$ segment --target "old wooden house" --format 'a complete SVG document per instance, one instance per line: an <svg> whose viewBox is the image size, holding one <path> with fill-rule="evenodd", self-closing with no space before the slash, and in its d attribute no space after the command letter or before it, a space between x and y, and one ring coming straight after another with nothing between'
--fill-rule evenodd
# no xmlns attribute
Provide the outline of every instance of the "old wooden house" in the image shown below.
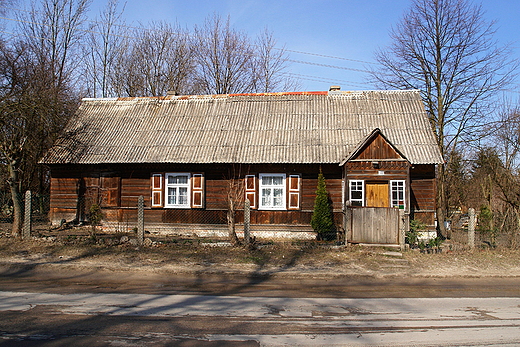
<svg viewBox="0 0 520 347"><path fill-rule="evenodd" d="M134 227L138 196L145 196L145 220L147 230L166 231L182 227L188 229L211 229L225 226L229 197L239 200L249 199L251 204L251 224L278 232L309 232L318 174L321 170L325 176L338 230L351 229L357 217L345 218L345 210L376 208L382 211L400 210L412 218L418 218L430 226L434 225L436 179L436 166L443 162L418 90L408 91L337 91L225 95L90 99L84 99L64 135L41 161L51 169L51 201L50 218L54 224L63 220L80 222L88 220L89 206L96 202L103 208L104 223L130 229ZM356 240L353 232L346 235L350 242L372 242L397 243L396 238ZM237 216L238 223L242 219L239 206ZM369 223L365 215L362 225Z"/></svg>

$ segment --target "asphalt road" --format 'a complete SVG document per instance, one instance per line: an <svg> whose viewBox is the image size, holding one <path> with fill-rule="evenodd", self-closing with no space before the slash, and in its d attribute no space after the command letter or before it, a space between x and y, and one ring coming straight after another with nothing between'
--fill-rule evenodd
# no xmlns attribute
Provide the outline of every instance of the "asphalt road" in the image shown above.
<svg viewBox="0 0 520 347"><path fill-rule="evenodd" d="M328 274L305 275L206 273L121 272L103 269L51 268L0 264L0 346L378 346L520 346L520 279L515 277L453 278L386 278L339 276Z"/></svg>
<svg viewBox="0 0 520 347"><path fill-rule="evenodd" d="M167 345L278 346L514 346L520 345L520 302L518 298L382 298L378 299L257 297L186 295L116 294L97 293L56 294L2 291L0 295L0 310L2 317L0 337L4 339L3 346L36 345L61 346L67 344L78 346L163 346Z"/></svg>
<svg viewBox="0 0 520 347"><path fill-rule="evenodd" d="M379 277L336 275L332 273L317 272L313 274L283 273L218 273L204 272L198 273L190 272L176 273L144 271L116 271L112 269L77 267L51 267L0 263L0 290L57 293L76 293L81 292L104 293L175 294L231 295L271 297L317 297L364 298L479 297L520 297L520 277Z"/></svg>

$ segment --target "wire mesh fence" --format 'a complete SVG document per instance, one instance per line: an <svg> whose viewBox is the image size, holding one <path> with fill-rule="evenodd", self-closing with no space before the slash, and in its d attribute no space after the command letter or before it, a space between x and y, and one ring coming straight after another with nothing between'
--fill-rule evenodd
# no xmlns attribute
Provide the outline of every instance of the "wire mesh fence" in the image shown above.
<svg viewBox="0 0 520 347"><path fill-rule="evenodd" d="M61 204L57 207L51 203L50 195L32 194L30 218L32 228L41 231L70 230L81 227L88 227L96 224L98 232L113 233L137 232L139 222L138 196L134 201L125 201L124 206L108 206L103 200L95 202L87 196L82 198L70 199L70 204ZM215 209L152 208L149 198L144 200L143 217L144 228L147 234L174 235L227 238L232 229L239 238L243 238L245 226L244 213L244 206L237 206L234 211L223 209ZM252 209L249 214L249 229L252 236L272 238L311 239L317 238L310 225L311 211L297 214L289 212L292 218L283 215L289 211L281 211L273 213L266 213ZM14 214L12 199L6 198L2 206L0 217L4 224L13 224ZM22 203L22 212L25 213L25 194L19 199ZM305 223L300 222L303 214ZM3 228L8 229L9 225Z"/></svg>
<svg viewBox="0 0 520 347"><path fill-rule="evenodd" d="M50 200L50 196L45 194L31 194L31 219L33 223L48 225L49 223ZM9 224L13 222L14 216L14 205L11 194L8 192L0 192L0 222ZM19 194L18 199L21 205L21 210L23 211L22 216L25 214L26 194Z"/></svg>
<svg viewBox="0 0 520 347"><path fill-rule="evenodd" d="M244 238L244 229L249 228L252 237L268 238L315 239L316 235L309 224L313 211L263 211L252 208L249 213L249 224L244 223L244 206L237 206L233 212L228 209L208 209L152 208L149 200L144 206L143 215L144 229L147 234L174 235L221 238L228 238L230 230L234 230L239 238ZM31 210L30 214L31 228L37 232L59 230L74 232L74 228L91 226L93 219L92 202L87 198L73 200L68 206L52 207L50 195L40 194L31 194ZM137 197L134 202L126 201L125 206L104 206L100 204L98 230L107 233L119 233L138 232L138 212ZM501 231L496 229L492 230L476 225L475 242L476 247L509 247L516 248L520 243L520 234L518 228L510 228ZM10 230L15 215L11 195L3 191L0 195L0 220L4 231ZM462 245L468 244L468 226L464 215L451 222L452 242ZM340 232L344 214L336 212L334 216L338 232ZM21 195L22 209L22 220L25 220L25 195Z"/></svg>

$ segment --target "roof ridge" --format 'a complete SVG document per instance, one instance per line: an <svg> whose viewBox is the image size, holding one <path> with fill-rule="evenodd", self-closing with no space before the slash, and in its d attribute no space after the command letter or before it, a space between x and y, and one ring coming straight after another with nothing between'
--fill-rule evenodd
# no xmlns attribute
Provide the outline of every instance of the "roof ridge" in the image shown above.
<svg viewBox="0 0 520 347"><path fill-rule="evenodd" d="M314 95L335 96L346 96L359 94L374 93L392 94L397 93L401 93L420 92L416 89L411 89L407 90L360 90L338 91L311 91L289 92L274 92L252 93L240 93L218 94L207 94L185 95L148 96L130 97L91 98L83 98L82 101L122 101L155 100L159 101L164 100L181 100L204 99L224 99L230 97L255 96L310 96Z"/></svg>

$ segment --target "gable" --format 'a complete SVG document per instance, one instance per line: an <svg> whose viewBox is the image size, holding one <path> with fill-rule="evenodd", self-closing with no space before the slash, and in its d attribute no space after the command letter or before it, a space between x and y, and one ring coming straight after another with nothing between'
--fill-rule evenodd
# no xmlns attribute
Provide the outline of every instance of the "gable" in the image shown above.
<svg viewBox="0 0 520 347"><path fill-rule="evenodd" d="M373 136L356 151L354 155L350 160L371 160L376 159L380 160L385 159L404 159L390 143L384 137L381 133L378 132Z"/></svg>

